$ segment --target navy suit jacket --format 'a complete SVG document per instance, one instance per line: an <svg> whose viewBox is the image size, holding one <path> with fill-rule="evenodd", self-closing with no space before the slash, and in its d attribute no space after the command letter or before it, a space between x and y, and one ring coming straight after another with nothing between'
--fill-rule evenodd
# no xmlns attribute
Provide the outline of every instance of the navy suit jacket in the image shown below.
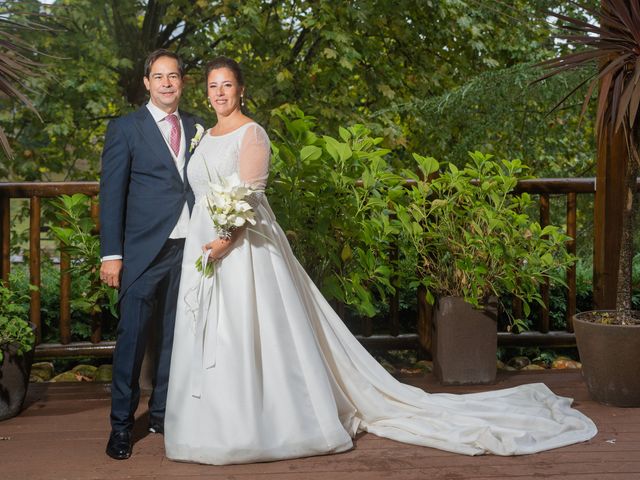
<svg viewBox="0 0 640 480"><path fill-rule="evenodd" d="M195 123L203 123L193 115L180 111L180 116L183 123L186 144L184 173L182 180L168 147L157 125L147 107L143 106L137 111L109 122L102 157L102 169L100 181L100 220L101 256L120 255L124 258L120 292L120 298L131 285L148 267L157 255L176 224L186 201L191 211L195 197L187 181L186 169L190 155L190 144L195 132Z"/></svg>

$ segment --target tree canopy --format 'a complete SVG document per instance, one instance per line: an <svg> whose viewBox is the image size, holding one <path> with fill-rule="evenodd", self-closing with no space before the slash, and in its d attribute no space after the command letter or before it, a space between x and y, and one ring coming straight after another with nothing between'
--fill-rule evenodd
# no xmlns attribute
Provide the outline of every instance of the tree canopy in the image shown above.
<svg viewBox="0 0 640 480"><path fill-rule="evenodd" d="M241 62L246 75L248 107L255 119L268 127L274 110L298 106L328 133L359 122L384 138L384 146L391 149L401 164L409 151L432 155L444 161L465 162L467 151L481 149L500 156L524 159L538 175L582 174L589 170L593 151L592 128L588 121L577 129L579 105L546 115L567 90L564 79L533 86L528 83L536 77L534 64L566 48L553 40L554 26L545 13L550 7L581 16L576 7L559 7L553 0L398 0L394 2L383 0L333 2L329 0L247 1L163 0L58 0L45 4L35 0L8 0L0 7L3 11L37 13L48 29L28 33L28 40L38 52L33 58L44 64L44 75L26 80L34 89L32 99L43 120L19 104L1 97L0 121L17 155L0 166L0 179L95 179L107 120L133 110L147 99L142 82L144 58L155 48L173 49L185 59L187 75L183 107L214 123L214 116L207 108L201 67L212 57L225 54Z"/></svg>

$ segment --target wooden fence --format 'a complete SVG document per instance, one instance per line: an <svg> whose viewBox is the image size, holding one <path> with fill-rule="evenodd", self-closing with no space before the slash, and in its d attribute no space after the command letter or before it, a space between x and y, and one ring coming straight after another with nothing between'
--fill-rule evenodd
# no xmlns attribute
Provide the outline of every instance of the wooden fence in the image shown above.
<svg viewBox="0 0 640 480"><path fill-rule="evenodd" d="M40 286L41 253L40 242L41 218L41 199L66 194L82 193L92 197L91 212L97 224L99 187L97 182L72 182L26 183L0 183L0 234L2 253L0 274L3 280L8 281L10 269L10 244L11 230L10 205L11 199L29 199L30 208L29 231L29 272L31 284ZM39 327L37 352L37 357L84 356L109 356L113 353L114 342L101 340L99 322L94 322L91 342L73 342L71 337L71 315L70 306L71 276L65 272L69 265L69 258L61 252L60 260L60 286L59 343L41 343ZM519 181L516 193L526 192L538 196L540 209L540 222L543 226L549 224L551 196L564 196L566 204L566 222L567 234L575 240L569 241L568 248L571 253L576 253L577 215L577 195L593 195L595 191L595 179L591 178L573 179L537 179ZM430 308L424 301L424 296L419 294L417 300L417 334L400 334L399 292L390 301L386 334L373 335L372 319L363 319L361 331L356 333L358 338L368 348L394 349L409 348L422 348L430 351ZM567 271L566 310L567 319L565 331L551 331L549 311L542 308L531 331L519 334L500 332L498 338L499 344L511 346L571 346L576 344L572 329L571 317L576 311L576 271L574 266ZM31 300L30 319L37 327L41 326L40 310L40 290L30 291ZM544 285L541 294L547 305L549 298L549 285ZM398 256L397 247L393 253Z"/></svg>

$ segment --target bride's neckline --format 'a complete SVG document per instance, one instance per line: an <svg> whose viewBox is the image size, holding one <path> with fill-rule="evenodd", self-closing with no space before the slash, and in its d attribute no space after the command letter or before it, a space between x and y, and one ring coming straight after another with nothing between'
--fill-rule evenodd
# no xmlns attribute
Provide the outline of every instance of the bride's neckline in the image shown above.
<svg viewBox="0 0 640 480"><path fill-rule="evenodd" d="M215 138L219 138L227 136L233 134L237 132L248 125L255 124L257 123L253 121L251 121L241 125L233 130L224 134L216 135L211 134L212 129L209 129L208 134L210 137Z"/></svg>

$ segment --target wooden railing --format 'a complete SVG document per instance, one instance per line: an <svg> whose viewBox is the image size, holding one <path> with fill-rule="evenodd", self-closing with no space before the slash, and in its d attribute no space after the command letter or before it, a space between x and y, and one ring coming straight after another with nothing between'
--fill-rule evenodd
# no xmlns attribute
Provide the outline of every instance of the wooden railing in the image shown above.
<svg viewBox="0 0 640 480"><path fill-rule="evenodd" d="M40 245L41 213L41 199L65 194L82 193L92 197L92 215L97 223L98 205L96 200L99 190L98 182L81 182L35 183L0 183L0 234L2 253L0 274L3 280L8 281L10 269L10 236L11 232L10 199L29 199L30 204L29 239L29 264L30 284L40 287L41 250ZM114 342L101 341L99 329L93 332L91 342L71 342L70 286L72 281L66 270L70 264L67 256L61 253L60 270L60 292L59 343L42 343L39 335L36 351L37 357L74 356L107 356L113 354ZM518 183L516 194L525 192L539 196L540 221L543 226L549 223L551 197L564 196L566 200L566 226L568 235L574 239L567 246L571 253L576 253L577 195L592 195L595 191L595 178L576 179L546 179L524 180ZM417 334L400 334L399 291L390 300L387 333L375 336L371 319L363 319L361 331L356 333L358 338L368 348L398 349L403 348L422 348L430 351L430 308L424 301L424 296L419 294L417 302ZM576 312L576 271L574 266L567 271L567 308L566 331L551 331L548 310L542 308L532 331L519 334L500 332L498 339L500 345L519 346L575 346L575 338L572 332L571 316ZM41 327L40 310L40 291L36 289L30 292L31 300L30 319L37 327ZM544 285L541 294L548 305L549 285ZM391 255L397 258L398 252L396 247Z"/></svg>
<svg viewBox="0 0 640 480"><path fill-rule="evenodd" d="M97 197L99 190L98 182L24 182L19 183L0 183L0 234L2 254L0 272L2 280L8 283L10 270L10 242L11 230L10 205L11 199L29 199L30 210L29 221L29 283L37 287L41 287L41 265L42 261L40 243L42 221L41 212L42 199L56 197L65 194L69 195L80 193L90 196L92 200L91 214L98 224L98 208ZM99 326L92 334L92 342L72 342L70 298L71 288L71 276L67 271L70 264L68 256L61 251L60 260L60 282L59 343L41 343L41 293L39 288L30 292L30 321L37 326L36 332L37 338L36 356L41 357L76 356L111 356L115 342L101 342Z"/></svg>

